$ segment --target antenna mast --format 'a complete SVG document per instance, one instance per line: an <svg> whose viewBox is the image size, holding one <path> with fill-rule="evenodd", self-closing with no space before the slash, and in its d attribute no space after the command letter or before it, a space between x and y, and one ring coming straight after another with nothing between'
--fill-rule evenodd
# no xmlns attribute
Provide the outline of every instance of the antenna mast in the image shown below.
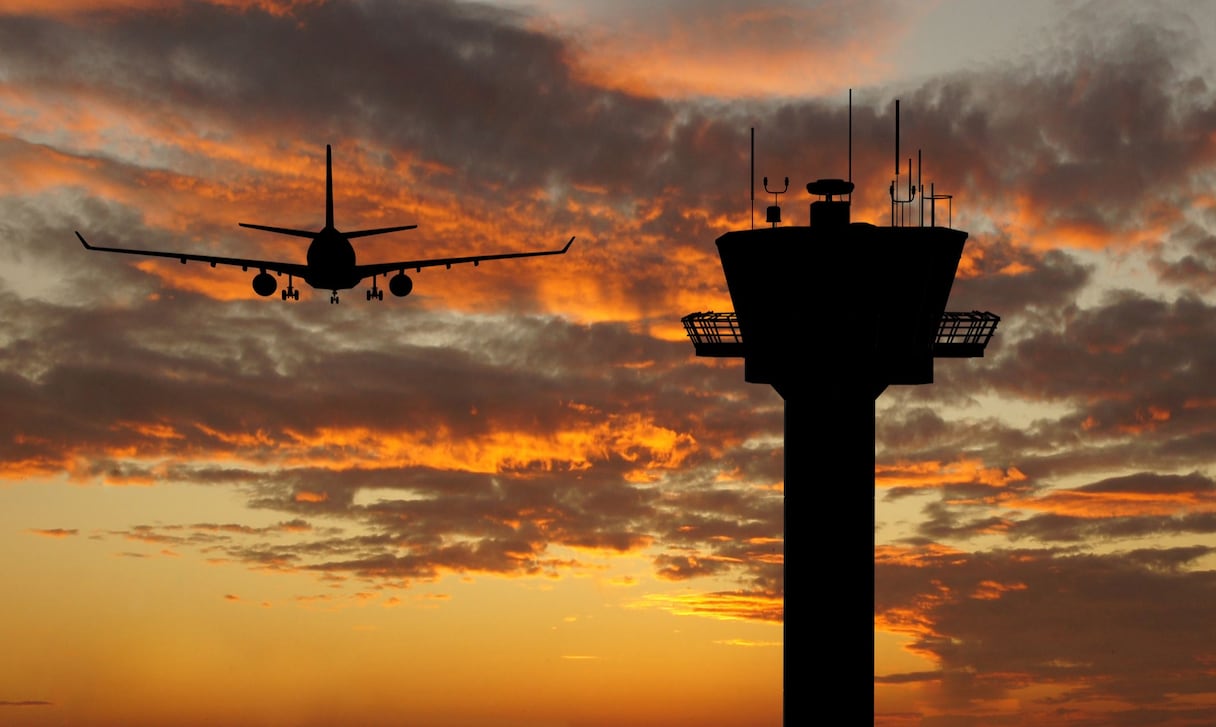
<svg viewBox="0 0 1216 727"><path fill-rule="evenodd" d="M753 126L751 129L751 175L750 182L751 204L751 228L754 229L755 186L754 179L754 166L755 130Z"/></svg>
<svg viewBox="0 0 1216 727"><path fill-rule="evenodd" d="M895 103L895 178L891 183L889 192L891 200L891 226L896 226L896 208L900 206L900 222L903 223L903 211L902 207L911 203L916 196L916 188L912 178L912 159L908 159L908 195L906 199L902 199L897 196L896 187L900 174L899 138L900 134L900 101L896 98Z"/></svg>

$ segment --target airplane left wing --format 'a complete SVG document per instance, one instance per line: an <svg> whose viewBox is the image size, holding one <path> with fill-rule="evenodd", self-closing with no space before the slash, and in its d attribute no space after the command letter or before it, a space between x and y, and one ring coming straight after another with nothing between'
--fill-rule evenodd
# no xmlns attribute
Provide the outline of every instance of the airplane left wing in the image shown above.
<svg viewBox="0 0 1216 727"><path fill-rule="evenodd" d="M354 271L362 278L385 274L396 271L403 272L407 269L418 271L425 267L445 266L449 268L454 265L468 263L472 263L476 266L482 261L550 255L564 254L571 246L575 238L572 236L563 248L552 250L465 256L460 257L440 258L357 265Z"/></svg>
<svg viewBox="0 0 1216 727"><path fill-rule="evenodd" d="M109 252L178 259L183 265L188 261L207 262L212 267L219 265L239 266L243 269L255 268L262 272L270 271L302 277L307 273L307 266L303 264L242 258L236 258L188 253L143 250L123 248L96 246L89 244L77 230L76 235L87 250Z"/></svg>

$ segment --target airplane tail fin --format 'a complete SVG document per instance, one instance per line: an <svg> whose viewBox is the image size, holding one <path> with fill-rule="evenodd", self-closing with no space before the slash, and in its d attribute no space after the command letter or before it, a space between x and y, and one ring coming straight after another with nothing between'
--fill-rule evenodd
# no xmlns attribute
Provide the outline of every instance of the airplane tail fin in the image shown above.
<svg viewBox="0 0 1216 727"><path fill-rule="evenodd" d="M332 167L332 154L331 145L326 145L326 228L334 229ZM243 227L281 234L303 237L314 238L318 233L311 231L247 223L237 223ZM342 234L349 238L353 238L370 236L405 230L415 229L417 224L382 228L359 230Z"/></svg>
<svg viewBox="0 0 1216 727"><path fill-rule="evenodd" d="M327 143L326 150L326 226L332 229L334 226L333 201L331 146Z"/></svg>

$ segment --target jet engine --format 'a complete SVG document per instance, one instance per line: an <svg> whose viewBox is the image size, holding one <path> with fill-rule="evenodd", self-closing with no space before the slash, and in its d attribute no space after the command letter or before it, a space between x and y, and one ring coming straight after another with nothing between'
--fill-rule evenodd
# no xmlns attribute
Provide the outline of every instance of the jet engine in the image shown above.
<svg viewBox="0 0 1216 727"><path fill-rule="evenodd" d="M412 290L413 286L411 278L403 273L399 273L390 279L389 284L390 290L394 296L403 297L409 295Z"/></svg>
<svg viewBox="0 0 1216 727"><path fill-rule="evenodd" d="M277 288L277 282L273 276L265 272L261 272L254 277L252 283L252 287L257 294L264 297L272 295Z"/></svg>

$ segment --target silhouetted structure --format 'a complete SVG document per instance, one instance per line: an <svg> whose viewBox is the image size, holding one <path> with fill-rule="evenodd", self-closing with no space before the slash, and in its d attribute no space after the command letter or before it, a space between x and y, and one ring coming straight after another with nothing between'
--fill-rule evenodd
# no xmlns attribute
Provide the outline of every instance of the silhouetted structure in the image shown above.
<svg viewBox="0 0 1216 727"><path fill-rule="evenodd" d="M314 288L331 290L330 304L339 303L339 290L351 289L369 277L373 284L366 292L366 300L383 300L383 292L376 283L379 276L396 272L389 280L389 290L397 297L408 296L413 289L413 282L404 270L413 269L418 273L422 268L470 263L477 267L482 261L564 254L575 240L573 236L561 249L409 260L357 265L355 251L350 239L415 229L416 224L343 232L336 229L334 223L331 146L326 145L325 226L318 231L313 231L238 222L241 227L310 239L305 263L297 263L164 251L154 251L90 245L79 231L75 233L84 247L89 250L178 259L183 264L192 261L207 262L213 268L219 265L240 266L244 272L252 268L259 270L252 280L253 291L263 297L274 295L279 283L271 273L288 276L288 285L281 293L282 300L299 300L299 292L294 286L294 278L299 277Z"/></svg>
<svg viewBox="0 0 1216 727"><path fill-rule="evenodd" d="M821 533L817 578L806 577L797 592L818 602L814 611L831 629L866 637L863 643L847 641L843 653L828 656L834 662L843 658L849 675L869 668L872 680L873 592L860 590L861 574L873 568L875 401L889 385L932 384L934 358L981 357L1000 319L988 312L947 312L945 308L968 233L936 225L936 203L951 200L912 184L910 159L907 189L897 189L899 150L896 140L896 180L891 183L891 227L850 221L852 180L821 179L805 185L812 196L808 226L780 226L782 212L776 202L766 210L767 227L724 233L716 242L735 312L694 312L681 319L699 357L743 357L745 381L771 385L785 401L785 485L811 486L811 471L830 488L816 491L816 501L825 504L830 523L815 522L809 509L802 509L801 564L811 555L808 533ZM910 210L920 192L919 221L912 225ZM854 695L857 685L852 676L842 686ZM805 619L812 611L805 600L797 610ZM924 225L925 202L929 203L929 225Z"/></svg>

